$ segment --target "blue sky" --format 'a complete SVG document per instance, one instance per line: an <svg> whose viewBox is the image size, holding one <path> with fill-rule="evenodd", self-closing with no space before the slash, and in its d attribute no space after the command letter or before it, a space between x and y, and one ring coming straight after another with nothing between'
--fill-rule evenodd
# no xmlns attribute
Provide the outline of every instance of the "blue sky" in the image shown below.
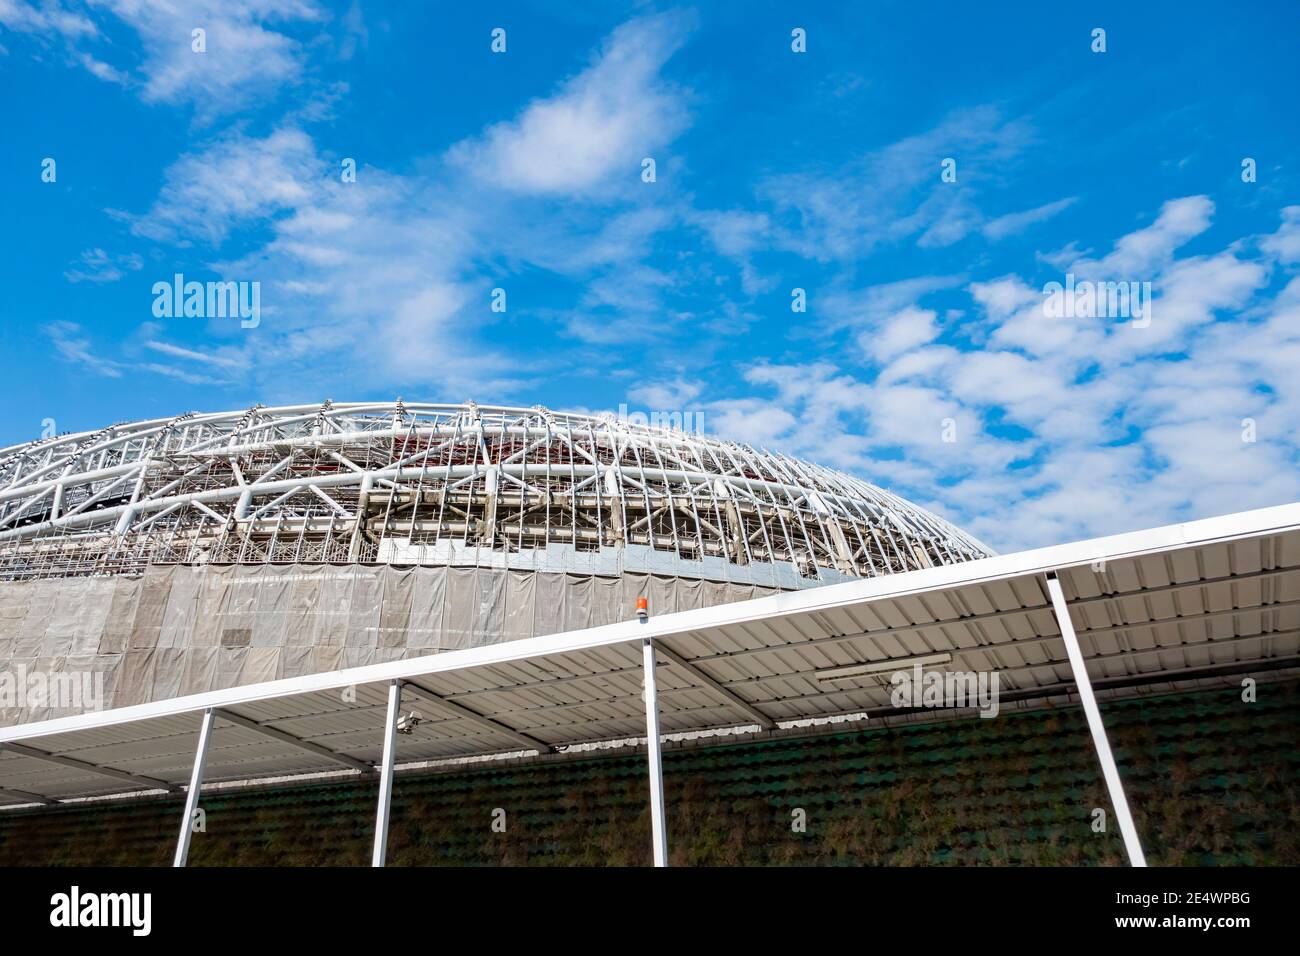
<svg viewBox="0 0 1300 956"><path fill-rule="evenodd" d="M788 452L857 474L931 507L1003 551L1300 499L1300 197L1295 170L1298 6L1288 3L821 4L709 3L330 4L311 0L0 2L0 275L1 279L0 444L38 438L48 418L63 432L140 418L268 404L395 398L695 413L711 433ZM1042 288L1066 276L1152 284L1151 322L1045 317ZM261 316L255 329L228 318L156 318L152 286L173 277L260 283ZM491 311L492 289L505 289L506 312ZM793 29L806 30L806 53L791 50ZM506 30L506 52L491 51L493 29ZM795 288L806 290L807 311L791 311ZM1092 52L1094 28L1105 29L1106 52ZM206 51L192 50L193 29L205 29ZM942 179L943 160L956 160L956 182ZM44 159L56 160L55 182L42 181ZM1243 159L1255 160L1255 182L1243 182Z"/></svg>

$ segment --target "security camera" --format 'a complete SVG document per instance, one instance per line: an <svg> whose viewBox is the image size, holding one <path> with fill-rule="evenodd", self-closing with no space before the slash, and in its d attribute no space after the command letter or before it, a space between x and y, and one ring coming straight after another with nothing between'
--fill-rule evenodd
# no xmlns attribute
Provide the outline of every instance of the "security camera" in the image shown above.
<svg viewBox="0 0 1300 956"><path fill-rule="evenodd" d="M396 732L406 735L412 734L415 728L423 719L421 714L417 711L413 710L407 714L400 716L397 723Z"/></svg>

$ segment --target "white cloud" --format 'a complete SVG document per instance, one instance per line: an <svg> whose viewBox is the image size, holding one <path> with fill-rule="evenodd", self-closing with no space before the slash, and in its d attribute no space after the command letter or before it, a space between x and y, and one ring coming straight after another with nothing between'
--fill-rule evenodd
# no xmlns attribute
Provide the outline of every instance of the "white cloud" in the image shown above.
<svg viewBox="0 0 1300 956"><path fill-rule="evenodd" d="M60 320L48 324L42 329L50 339L58 354L65 360L85 367L99 374L112 378L121 377L124 368L123 364L99 354L80 326L75 323Z"/></svg>
<svg viewBox="0 0 1300 956"><path fill-rule="evenodd" d="M973 198L977 184L993 181L992 169L1008 164L1026 148L1031 138L1026 123L1004 118L995 108L981 107L955 113L928 132L900 140L839 168L770 176L760 187L760 196L774 204L779 216L776 245L817 261L846 260L861 257L880 245L911 239L931 248L951 245L981 226L984 219ZM961 156L956 184L940 182L940 159Z"/></svg>
<svg viewBox="0 0 1300 956"><path fill-rule="evenodd" d="M144 101L194 105L205 119L227 112L297 81L303 75L305 56L301 43L280 29L322 23L329 15L312 0L188 0L184 5L164 0L87 0L83 3L48 0L38 5L16 0L0 0L0 22L13 31L60 39L67 47L71 59L102 80L123 84L135 82ZM115 17L138 34L143 53L138 63L108 63L107 54L123 55L106 42L91 15ZM192 50L192 30L206 30L206 51Z"/></svg>
<svg viewBox="0 0 1300 956"><path fill-rule="evenodd" d="M261 283L261 325L243 333L236 324L210 320L206 331L215 336L239 335L247 344L236 352L207 353L207 364L221 367L226 359L246 367L250 380L265 389L316 389L322 381L345 380L357 390L438 382L458 391L477 381L482 388L501 380L506 364L479 340L477 329L489 322L488 284L470 276L478 250L473 199L456 198L454 187L364 168L355 182L345 184L303 131L288 125L259 138L234 133L180 159L166 172L164 187L148 212L131 221L134 234L163 243L213 249L207 268L226 279ZM189 361L202 361L199 352L158 345L173 329L152 327L146 348ZM216 259L230 234L242 229L257 241L235 258ZM189 382L194 372L147 369ZM173 268L167 265L158 278L170 281Z"/></svg>
<svg viewBox="0 0 1300 956"><path fill-rule="evenodd" d="M248 363L245 358L199 351L178 346L164 342L151 339L144 342L144 347L168 356L207 365L216 366L221 368L236 369L246 368Z"/></svg>
<svg viewBox="0 0 1300 956"><path fill-rule="evenodd" d="M689 219L705 231L718 253L740 264L742 291L749 296L758 295L775 287L775 277L763 275L753 262L753 255L770 247L771 237L771 222L766 214L735 210L693 212Z"/></svg>
<svg viewBox="0 0 1300 956"><path fill-rule="evenodd" d="M87 53L79 52L75 56L76 61L93 75L104 81L124 85L129 81L129 77L121 71Z"/></svg>
<svg viewBox="0 0 1300 956"><path fill-rule="evenodd" d="M1192 327L1209 323L1220 310L1240 310L1251 300L1256 290L1267 282L1268 270L1262 263L1240 260L1233 252L1225 251L1214 255L1190 258L1173 262L1160 273L1155 285L1158 294L1151 307L1151 325L1147 328L1130 330L1135 334L1126 335L1122 346L1114 336L1111 344L1126 350L1154 352L1171 348L1180 349L1187 341Z"/></svg>
<svg viewBox="0 0 1300 956"><path fill-rule="evenodd" d="M142 65L144 98L148 101L196 104L202 111L225 112L299 78L303 68L303 54L298 41L271 28L271 24L316 23L326 18L323 10L310 0L192 0L182 6L161 0L95 0L137 32L146 51ZM206 30L206 53L195 53L191 47L191 33L196 27Z"/></svg>
<svg viewBox="0 0 1300 956"><path fill-rule="evenodd" d="M610 36L589 67L566 83L555 96L532 102L517 119L492 126L481 136L451 148L450 161L493 184L524 193L583 194L618 174L638 182L642 159L668 143L687 125L683 93L664 83L658 72L685 41L691 20L680 14L661 14L625 23Z"/></svg>
<svg viewBox="0 0 1300 956"><path fill-rule="evenodd" d="M669 412L691 410L692 403L705 391L703 383L696 381L688 381L678 376L671 380L643 384L629 390L629 398L638 403L644 410Z"/></svg>
<svg viewBox="0 0 1300 956"><path fill-rule="evenodd" d="M85 281L96 283L115 282L122 278L126 271L139 271L143 266L143 259L137 254L111 255L101 248L94 248L81 252L80 265L65 271L64 276L71 282L75 283Z"/></svg>
<svg viewBox="0 0 1300 956"><path fill-rule="evenodd" d="M224 348L175 345L172 325L143 329L135 348L175 363L108 358L76 324L52 322L45 330L61 357L108 377L139 369L198 385L245 377L267 400L341 382L360 392L435 385L452 395L500 393L524 378L582 362L533 353L526 369L488 346L490 288L511 287L510 337L522 326L511 278L538 268L576 280L580 309L556 320L601 360L631 342L666 339L682 326L701 334L662 377L640 377L628 395L658 410L702 405L711 431L854 471L933 506L999 548L1039 544L1294 498L1300 493L1300 278L1270 300L1259 299L1277 266L1300 262L1300 209L1288 206L1276 233L1213 252L1178 258L1181 247L1210 228L1215 207L1204 195L1175 199L1098 259L1072 243L1045 260L1085 277L1152 281L1158 297L1149 329L1107 319L1047 322L1032 276L924 276L853 289L851 269L839 285L811 290L810 309L824 334L851 337L862 347L818 363L792 358L746 367L732 397L725 378L697 373L702 330L723 319L743 329L745 313L705 303L694 315L668 307L681 284L726 281L682 248L671 266L653 257L663 231L685 223L741 267L742 289L751 296L775 285L753 267L756 256L779 250L844 265L885 243L904 241L942 248L975 233L999 239L1058 213L1070 199L988 220L973 190L1028 143L1027 129L990 110L971 111L840 168L770 178L761 190L769 209L696 212L681 199L644 205L636 200L640 157L665 148L685 127L687 95L660 74L689 31L689 21L668 15L633 21L613 33L584 70L520 112L404 176L366 167L354 184L339 183L337 164L291 119L266 136L230 131L172 164L156 202L130 223L139 238L212 250L210 266L222 276L263 282L263 323L245 335L229 324ZM102 6L149 31L141 80L146 97L214 110L297 79L303 67L297 43L267 25L316 21L322 15L308 3L228 3L211 15L243 33L209 32L209 48L265 52L267 73L211 77L169 30L182 15L166 4L123 0ZM941 324L926 295L959 296L969 296L960 326L975 347L938 344ZM94 248L84 255L77 278L100 280L131 265ZM961 185L939 183L936 156L961 155ZM40 27L84 43L95 37L74 22ZM254 241L237 259L224 250L232 233L247 230ZM1258 420L1260 442L1243 445L1239 423ZM0 15L35 23L10 0L0 0ZM640 348L647 359L684 352Z"/></svg>
<svg viewBox="0 0 1300 956"><path fill-rule="evenodd" d="M939 331L935 323L936 314L933 310L908 307L887 319L882 325L863 332L858 337L859 344L867 354L878 361L884 362L933 340Z"/></svg>
<svg viewBox="0 0 1300 956"><path fill-rule="evenodd" d="M154 361L125 360L110 358L92 342L89 333L76 323L65 321L55 321L42 327L58 355L65 361L107 378L118 379L130 374L137 377L141 372L159 375L191 385L218 386L230 384L229 376L202 374ZM225 354L204 353L155 340L147 340L142 343L144 350L203 365L219 371L238 372L248 364L233 350L226 350ZM140 330L147 335L159 327L147 322Z"/></svg>
<svg viewBox="0 0 1300 956"><path fill-rule="evenodd" d="M1300 262L1300 205L1286 206L1282 211L1282 224L1276 232L1268 236L1262 241L1261 246L1266 252L1285 264L1291 265Z"/></svg>
<svg viewBox="0 0 1300 956"><path fill-rule="evenodd" d="M324 177L324 164L316 155L314 144L303 131L293 128L282 128L261 139L235 134L218 141L201 152L184 155L166 171L163 189L149 212L132 223L133 234L160 241L186 241L198 239L217 245L235 228L295 209L309 201L314 183Z"/></svg>
<svg viewBox="0 0 1300 956"><path fill-rule="evenodd" d="M1086 264L1088 269L1144 269L1160 292L1149 329L1109 319L1048 322L1043 315L1041 293L1017 274L969 284L966 289L990 334L983 345L967 351L934 343L934 312L914 303L887 314L857 306L855 332L880 368L874 375L828 362L754 366L745 377L771 404L757 432L778 448L856 472L938 511L998 549L1030 547L1300 499L1300 283L1297 277L1274 296L1260 300L1276 261L1284 261L1291 212L1279 232L1260 241L1260 256L1251 259L1246 243L1232 242L1216 253L1177 258L1178 246L1209 229L1213 206L1201 196L1167 202L1153 224L1118 239L1109 255ZM726 404L758 413L764 399L751 397ZM1243 441L1245 419L1254 422L1257 441ZM944 442L944 424L955 428L956 442ZM897 305L898 288L879 297Z"/></svg>
<svg viewBox="0 0 1300 956"><path fill-rule="evenodd" d="M1029 306L1037 306L1043 301L1041 292L1032 288L1018 276L1011 275L984 282L975 282L970 285L969 290L975 302L981 306L991 317L1000 322Z"/></svg>
<svg viewBox="0 0 1300 956"><path fill-rule="evenodd" d="M918 218L929 223L916 241L920 248L941 248L954 244L979 228L983 215L969 198L957 192L936 192L930 195L918 210Z"/></svg>
<svg viewBox="0 0 1300 956"><path fill-rule="evenodd" d="M565 82L551 99L533 102L514 122L497 125L444 157L413 164L416 172L400 175L365 166L354 183L340 182L337 161L324 155L292 116L267 135L255 136L236 128L181 157L166 171L160 195L143 215L120 213L137 237L211 252L207 267L227 279L261 282L262 324L247 334L257 347L243 349L252 383L284 392L342 378L353 388L411 388L433 384L455 392L514 388L521 370L488 343L483 331L500 322L518 322L512 277L532 267L581 280L580 309L558 321L585 342L626 343L654 329L659 336L681 319L665 313L660 297L670 282L668 273L646 264L659 234L683 215L677 204L627 202L586 207L550 186L596 186L632 152L631 180L637 185L642 142L664 143L686 121L681 94L663 82L657 71L685 38L691 18L675 14L636 19L613 32L585 71ZM559 161L569 172L555 180L556 166L533 182L514 165L519 156L563 145L566 117L600 125L606 139L592 142L588 130L573 128L571 148ZM510 285L509 315L496 315L488 308L491 288ZM525 374L544 375L551 360L532 356ZM503 191L490 169L525 178ZM209 323L207 331L217 336L240 334L232 324ZM223 261L215 258L228 248L241 250ZM474 150L483 162L461 165ZM312 10L285 5L283 14Z"/></svg>
<svg viewBox="0 0 1300 956"><path fill-rule="evenodd" d="M98 36L99 30L87 16L54 0L37 5L18 0L0 0L0 25L17 33L40 34L56 34L68 40L76 40Z"/></svg>
<svg viewBox="0 0 1300 956"><path fill-rule="evenodd" d="M1166 202L1152 225L1129 233L1117 241L1112 252L1100 260L1079 259L1068 268L1081 278L1098 279L1149 279L1153 273L1169 263L1177 249L1209 227L1214 211L1214 203L1207 196L1191 196Z"/></svg>
<svg viewBox="0 0 1300 956"><path fill-rule="evenodd" d="M163 376L192 386L219 386L227 384L227 380L214 376L192 372L185 369L154 362L145 362L135 366L140 370Z"/></svg>
<svg viewBox="0 0 1300 956"><path fill-rule="evenodd" d="M927 294L957 286L962 281L960 276L921 276L871 286L864 289L845 290L839 289L824 293L815 291L809 301L809 307L831 330L868 328L883 322L890 316L908 307Z"/></svg>
<svg viewBox="0 0 1300 956"><path fill-rule="evenodd" d="M1030 209L997 217L984 224L982 231L986 238L996 241L1018 234L1033 225L1048 220L1077 202L1077 197L1069 197Z"/></svg>

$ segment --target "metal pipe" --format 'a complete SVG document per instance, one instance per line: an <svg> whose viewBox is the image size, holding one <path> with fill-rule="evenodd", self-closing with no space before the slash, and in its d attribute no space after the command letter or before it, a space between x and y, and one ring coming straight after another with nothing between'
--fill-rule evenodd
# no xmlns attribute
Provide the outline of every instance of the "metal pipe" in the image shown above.
<svg viewBox="0 0 1300 956"><path fill-rule="evenodd" d="M384 731L383 757L380 772L380 786L376 818L376 827L372 857L372 867L385 867L390 813L394 765L396 754L396 727L399 715L402 682L394 679L389 685L387 713Z"/></svg>
<svg viewBox="0 0 1300 956"><path fill-rule="evenodd" d="M666 867L668 863L665 804L664 800L659 716L657 698L655 647L650 637L642 641L643 651L644 691L647 726L647 741L653 857L655 867Z"/></svg>
<svg viewBox="0 0 1300 956"><path fill-rule="evenodd" d="M1081 650L1059 580L1053 572L1047 579L1047 586L1066 648L1072 670L1114 811L1119 824L1130 863L1133 867L1146 867L1145 858L1105 730Z"/></svg>
<svg viewBox="0 0 1300 956"><path fill-rule="evenodd" d="M202 784L202 780L215 718L215 710L211 708L204 711L184 811L173 867L182 867L186 865L193 830L194 816L197 809Z"/></svg>

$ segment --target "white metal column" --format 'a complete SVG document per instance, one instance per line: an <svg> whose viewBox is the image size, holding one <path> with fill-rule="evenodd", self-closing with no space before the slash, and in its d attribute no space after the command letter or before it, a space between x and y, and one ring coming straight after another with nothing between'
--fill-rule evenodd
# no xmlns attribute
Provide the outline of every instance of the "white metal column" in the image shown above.
<svg viewBox="0 0 1300 956"><path fill-rule="evenodd" d="M185 806L185 810L173 863L174 867L185 867L191 841L194 816L198 806L204 770L216 712L210 708L204 711Z"/></svg>
<svg viewBox="0 0 1300 956"><path fill-rule="evenodd" d="M401 681L395 680L390 682L384 740L382 764L380 771L380 787L376 821L376 828L372 859L372 867L385 867L395 753L395 738L401 698Z"/></svg>
<svg viewBox="0 0 1300 956"><path fill-rule="evenodd" d="M650 801L654 865L659 868L668 866L665 805L664 801L659 719L657 700L655 649L651 639L645 638L643 644L644 695L647 719L647 744L649 767Z"/></svg>
<svg viewBox="0 0 1300 956"><path fill-rule="evenodd" d="M1144 855L1108 740L1060 582L1055 574L1048 574L1047 584L1057 622L1064 640L1071 667L1104 776L1113 809L1117 818L1131 865L1137 867L1146 867Z"/></svg>

